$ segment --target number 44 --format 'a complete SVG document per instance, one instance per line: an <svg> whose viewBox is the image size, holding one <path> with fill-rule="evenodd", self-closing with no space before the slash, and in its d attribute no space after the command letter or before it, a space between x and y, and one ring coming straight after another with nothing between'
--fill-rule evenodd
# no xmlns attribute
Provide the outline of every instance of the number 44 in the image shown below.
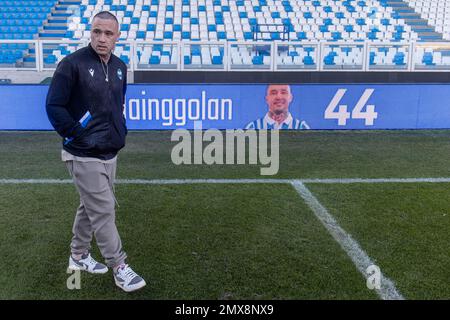
<svg viewBox="0 0 450 320"><path fill-rule="evenodd" d="M365 125L370 126L374 125L374 119L377 119L378 114L375 110L375 105L366 105L367 102L375 89L366 89L353 110L351 117L354 119L365 119ZM326 119L338 119L338 126L345 126L348 121L346 120L350 118L350 114L347 110L347 105L339 105L339 108L337 112L335 110L341 100L346 93L347 89L339 89L326 109L324 115ZM362 111L364 107L366 107L366 111Z"/></svg>

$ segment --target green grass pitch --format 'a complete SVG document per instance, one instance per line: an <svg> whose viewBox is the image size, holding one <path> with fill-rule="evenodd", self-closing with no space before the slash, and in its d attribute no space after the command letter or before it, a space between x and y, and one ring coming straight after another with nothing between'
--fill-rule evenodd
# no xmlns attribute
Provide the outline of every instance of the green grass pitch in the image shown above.
<svg viewBox="0 0 450 320"><path fill-rule="evenodd" d="M117 210L117 223L130 263L149 283L143 290L128 295L115 287L111 273L95 276L82 273L81 290L68 290L66 286L69 245L75 210L79 200L73 184L13 184L0 182L0 245L3 271L0 275L0 299L380 299L377 294L366 287L366 280L343 250L314 215L312 211L290 184L211 184L159 185L117 184L116 189L120 206ZM211 178L254 179L263 178L286 179L341 178L423 178L450 177L450 131L417 131L283 132L280 136L280 170L276 176L264 177L259 175L260 165L173 165L170 159L171 148L176 144L170 141L170 132L130 132L126 146L119 156L117 179L198 179ZM307 187L319 201L393 282L406 299L450 299L450 189L448 183L424 183L326 184L308 183ZM0 132L0 179L70 179L60 158L60 139L54 132ZM94 257L102 260L94 243Z"/></svg>

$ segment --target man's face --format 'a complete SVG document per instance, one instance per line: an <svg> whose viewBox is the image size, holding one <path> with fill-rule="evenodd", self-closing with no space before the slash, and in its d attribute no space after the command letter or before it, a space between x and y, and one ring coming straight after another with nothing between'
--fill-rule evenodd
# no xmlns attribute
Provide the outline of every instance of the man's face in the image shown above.
<svg viewBox="0 0 450 320"><path fill-rule="evenodd" d="M93 20L91 31L91 45L98 55L102 56L106 56L110 54L114 49L116 43L120 36L119 28L118 24L115 20L111 19L103 19L98 17Z"/></svg>
<svg viewBox="0 0 450 320"><path fill-rule="evenodd" d="M277 114L286 113L293 98L290 89L290 85L269 85L267 89L266 96L266 101L269 107L269 109L272 113Z"/></svg>

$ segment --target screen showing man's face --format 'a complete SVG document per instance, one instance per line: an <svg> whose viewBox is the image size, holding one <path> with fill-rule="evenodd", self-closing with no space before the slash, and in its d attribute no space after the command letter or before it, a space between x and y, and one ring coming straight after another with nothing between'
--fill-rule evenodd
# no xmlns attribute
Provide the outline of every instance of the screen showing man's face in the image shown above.
<svg viewBox="0 0 450 320"><path fill-rule="evenodd" d="M266 96L266 101L269 107L269 111L275 114L288 113L289 105L293 99L289 85L269 85L267 89Z"/></svg>

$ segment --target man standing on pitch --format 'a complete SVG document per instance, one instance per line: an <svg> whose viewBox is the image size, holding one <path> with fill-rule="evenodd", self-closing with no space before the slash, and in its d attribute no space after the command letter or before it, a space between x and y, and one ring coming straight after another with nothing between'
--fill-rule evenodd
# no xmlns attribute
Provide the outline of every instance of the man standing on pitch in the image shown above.
<svg viewBox="0 0 450 320"><path fill-rule="evenodd" d="M66 163L80 196L80 203L75 217L69 262L69 270L84 270L91 273L102 274L108 271L107 266L112 268L116 285L128 292L142 288L147 283L125 263L127 257L122 248L122 244L115 222L115 199L113 188L116 170L117 153L124 147L127 131L123 111L125 101L127 66L112 53L120 34L118 20L112 13L103 11L94 16L92 23L90 44L66 57L58 64L47 95L46 108L49 119L54 128L63 138L62 160ZM99 249L106 262L106 266L94 260L90 254L90 245L94 235Z"/></svg>

